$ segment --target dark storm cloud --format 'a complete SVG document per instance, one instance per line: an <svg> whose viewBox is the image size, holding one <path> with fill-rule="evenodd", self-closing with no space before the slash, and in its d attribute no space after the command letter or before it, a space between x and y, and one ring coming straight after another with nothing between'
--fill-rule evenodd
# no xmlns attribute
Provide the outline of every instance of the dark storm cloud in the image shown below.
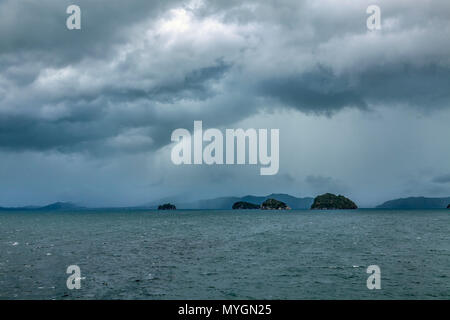
<svg viewBox="0 0 450 320"><path fill-rule="evenodd" d="M400 65L394 64L383 68L375 68L367 70L360 74L336 75L330 71L319 67L315 71L279 79L275 77L259 82L260 94L274 98L278 100L285 105L305 112L324 113L329 114L346 107L355 107L367 110L369 105L391 105L402 104L424 109L450 107L450 68L440 67L433 65L417 67L408 64Z"/></svg>
<svg viewBox="0 0 450 320"><path fill-rule="evenodd" d="M432 179L432 182L443 184L450 183L450 174L446 174L444 175L438 176Z"/></svg>
<svg viewBox="0 0 450 320"><path fill-rule="evenodd" d="M119 101L132 101L138 99L146 99L150 101L173 104L182 99L199 100L204 100L214 95L210 87L212 82L220 80L231 67L219 59L214 65L203 67L189 72L181 78L165 84L157 86L153 88L145 89L126 88L119 90L113 88L103 93Z"/></svg>
<svg viewBox="0 0 450 320"><path fill-rule="evenodd" d="M358 91L350 87L345 79L340 79L332 74L329 70L325 70L319 68L314 72L310 72L292 77L280 78L275 78L264 80L259 83L259 93L278 100L285 105L305 112L324 113L330 114L345 107L356 107L364 109L368 106Z"/></svg>
<svg viewBox="0 0 450 320"><path fill-rule="evenodd" d="M450 47L443 31L449 30L449 21L443 13L450 6L444 1L434 1L433 7L420 3L407 7L380 0L384 22L382 30L377 33L368 32L365 25L367 1L343 4L330 1L282 1L278 2L248 1L108 1L104 0L88 1L10 1L0 2L0 148L11 150L57 150L61 152L85 152L102 156L113 152L139 152L156 150L170 143L170 131L180 127L191 128L193 120L202 119L210 126L222 127L262 111L286 107L308 113L331 115L348 106L363 110L377 107L402 105L427 110L449 107L450 67ZM66 7L74 3L80 5L82 12L82 31L70 31L65 28Z"/></svg>

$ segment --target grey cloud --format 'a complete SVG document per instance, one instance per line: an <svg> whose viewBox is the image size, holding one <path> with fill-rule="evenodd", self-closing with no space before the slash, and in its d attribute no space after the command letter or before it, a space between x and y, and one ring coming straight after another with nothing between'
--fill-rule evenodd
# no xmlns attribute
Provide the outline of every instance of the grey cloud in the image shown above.
<svg viewBox="0 0 450 320"><path fill-rule="evenodd" d="M285 105L306 112L322 113L331 114L346 107L354 107L365 110L376 105L396 105L401 104L426 110L449 107L450 99L450 68L438 67L434 65L419 67L404 64L402 65L391 65L380 68L375 67L360 74L356 73L345 75L336 75L330 70L318 67L315 72L302 73L296 76L289 76L280 79L276 77L262 81L258 84L260 94L276 99Z"/></svg>
<svg viewBox="0 0 450 320"><path fill-rule="evenodd" d="M101 154L109 141L125 136L132 140L131 131L151 134L152 143L142 144L143 148L135 151L154 150L168 144L171 128L184 127L200 116L214 126L223 126L264 110L280 107L292 108L302 112L331 115L346 107L353 107L365 110L381 105L405 105L428 109L449 107L450 76L448 56L450 46L441 42L441 36L430 33L449 25L439 10L426 9L428 15L435 17L432 24L412 24L410 17L418 17L423 4L403 10L387 1L381 3L384 19L397 19L397 25L383 35L372 37L365 28L365 4L325 7L322 2L284 1L280 3L220 1L207 2L198 8L192 8L187 2L109 1L80 1L83 23L81 32L69 32L65 27L67 1L44 0L38 3L31 1L4 1L1 5L3 15L9 14L14 19L0 19L0 53L2 57L0 81L0 116L2 124L0 147L12 150L46 150L55 148L67 152L84 151ZM180 36L171 24L159 31L156 21L173 18L172 8L185 8L187 13L177 18L192 24L192 28ZM420 30L418 38L407 38L410 30ZM391 38L398 40L398 47L393 51ZM205 22L213 21L218 25L213 28ZM427 49L423 48L419 41L427 41ZM446 3L436 1L437 6L446 7Z"/></svg>
<svg viewBox="0 0 450 320"><path fill-rule="evenodd" d="M111 97L116 98L120 101L132 101L136 99L147 99L151 101L173 104L182 99L197 100L204 100L215 95L211 88L211 83L215 81L219 81L232 66L221 60L219 58L214 65L204 67L187 72L182 78L145 90L132 88L120 90L113 88L106 90L105 94Z"/></svg>
<svg viewBox="0 0 450 320"><path fill-rule="evenodd" d="M359 92L364 96L372 103L387 104L402 104L427 109L449 107L450 95L448 88L450 87L450 68L443 67L439 67L435 64L417 67L406 64L400 64L396 65L389 65L384 68L375 69L368 71L361 75Z"/></svg>
<svg viewBox="0 0 450 320"><path fill-rule="evenodd" d="M326 177L319 175L308 175L305 179L305 181L310 188L316 192L319 193L333 192L336 193L343 193L345 192L347 188L345 187L339 182L331 177Z"/></svg>
<svg viewBox="0 0 450 320"><path fill-rule="evenodd" d="M158 16L162 12L179 1L143 1L133 0L125 2L118 0L98 0L94 1L86 0L68 1L42 0L38 2L31 0L16 1L12 0L6 0L0 3L0 54L25 54L31 52L51 65L62 65L69 62L79 61L87 56L107 57L110 53L112 45L126 41L129 35L127 31L135 25L140 23L144 19ZM64 27L67 19L66 8L73 4L79 5L82 10L82 31L71 32Z"/></svg>
<svg viewBox="0 0 450 320"><path fill-rule="evenodd" d="M444 175L438 176L433 178L432 181L432 182L437 183L443 184L450 183L450 174L446 174Z"/></svg>
<svg viewBox="0 0 450 320"><path fill-rule="evenodd" d="M340 79L333 75L331 71L318 67L316 72L310 72L292 77L288 76L280 79L276 77L261 81L258 85L260 94L266 96L279 100L282 104L305 112L324 113L328 114L346 107L357 107L362 109L366 109L367 105L358 91L350 87L345 79Z"/></svg>

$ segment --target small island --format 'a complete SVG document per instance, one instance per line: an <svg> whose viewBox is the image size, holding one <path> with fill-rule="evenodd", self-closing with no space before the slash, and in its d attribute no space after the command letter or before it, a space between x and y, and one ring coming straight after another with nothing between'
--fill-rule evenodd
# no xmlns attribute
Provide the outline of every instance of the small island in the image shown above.
<svg viewBox="0 0 450 320"><path fill-rule="evenodd" d="M450 204L448 204L447 209L450 209Z"/></svg>
<svg viewBox="0 0 450 320"><path fill-rule="evenodd" d="M327 194L320 195L315 198L313 203L310 209L321 209L325 210L344 209L358 209L357 205L351 200L341 195L336 196L336 195L329 193L325 193Z"/></svg>
<svg viewBox="0 0 450 320"><path fill-rule="evenodd" d="M268 199L262 203L261 208L263 210L290 210L291 208L284 203L284 202L273 199Z"/></svg>
<svg viewBox="0 0 450 320"><path fill-rule="evenodd" d="M255 204L243 201L237 201L239 202L235 202L232 207L233 210L252 209L260 209L260 205Z"/></svg>
<svg viewBox="0 0 450 320"><path fill-rule="evenodd" d="M176 206L172 204L168 203L161 205L158 206L158 210L176 210Z"/></svg>

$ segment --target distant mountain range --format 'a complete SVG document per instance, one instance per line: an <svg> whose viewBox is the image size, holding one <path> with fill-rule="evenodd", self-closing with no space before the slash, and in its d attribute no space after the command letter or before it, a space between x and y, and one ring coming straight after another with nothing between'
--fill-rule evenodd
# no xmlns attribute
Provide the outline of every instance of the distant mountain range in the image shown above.
<svg viewBox="0 0 450 320"><path fill-rule="evenodd" d="M257 196L249 195L242 197L223 197L212 199L204 200L200 200L192 202L186 203L175 203L178 209L231 209L234 203L240 201L247 202L260 205L266 200L272 198L283 202L287 204L290 208L295 209L309 209L315 199L311 197L307 197L301 198L295 197L288 194L271 194L266 196Z"/></svg>
<svg viewBox="0 0 450 320"><path fill-rule="evenodd" d="M172 201L168 198L141 206L129 207L107 208L90 208L84 207L68 202L58 202L43 206L6 207L0 207L0 211L62 211L98 209L137 210L153 210L163 203L170 202L176 205L177 209L206 209L231 210L234 203L240 201L261 205L266 200L272 198L283 202L293 209L309 209L313 203L314 198L310 197L301 198L292 196L288 194L271 194L266 196L257 196L249 195L242 197L222 197L188 202ZM390 200L374 208L379 209L441 209L446 208L450 203L450 197L438 198L413 197Z"/></svg>
<svg viewBox="0 0 450 320"><path fill-rule="evenodd" d="M224 197L187 202L183 203L175 199L174 201L168 198L140 206L112 208L96 208L99 209L119 209L142 210L153 210L163 203L170 202L176 205L177 209L222 209L231 210L234 203L240 201L248 202L260 205L267 199L272 198L283 202L293 209L310 209L314 199L311 197L299 198L286 194L271 194L266 196L257 196L249 195L242 197ZM43 206L7 207L0 207L0 211L57 211L80 210L93 209L91 208L82 207L72 203L66 202L58 202Z"/></svg>
<svg viewBox="0 0 450 320"><path fill-rule="evenodd" d="M78 210L87 209L84 207L82 207L72 203L66 202L58 202L43 206L35 206L13 207L0 207L0 211L59 211Z"/></svg>
<svg viewBox="0 0 450 320"><path fill-rule="evenodd" d="M440 198L413 197L403 198L388 201L382 204L377 206L376 208L383 209L435 209L446 208L450 203L450 197Z"/></svg>

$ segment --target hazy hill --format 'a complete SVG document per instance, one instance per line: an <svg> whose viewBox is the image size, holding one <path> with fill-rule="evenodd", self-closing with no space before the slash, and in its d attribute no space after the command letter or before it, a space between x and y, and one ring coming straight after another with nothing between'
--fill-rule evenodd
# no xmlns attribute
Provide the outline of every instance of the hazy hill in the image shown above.
<svg viewBox="0 0 450 320"><path fill-rule="evenodd" d="M300 198L295 197L287 194L271 194L266 196L257 196L249 195L242 197L223 197L212 199L202 200L186 203L176 204L178 209L231 209L234 203L239 201L248 202L260 205L266 200L272 198L283 202L287 204L290 208L295 209L309 209L314 199L310 197Z"/></svg>
<svg viewBox="0 0 450 320"><path fill-rule="evenodd" d="M446 208L449 203L450 205L450 197L442 198L437 198L415 197L410 197L408 198L404 198L391 200L377 206L376 208L385 209L431 209Z"/></svg>
<svg viewBox="0 0 450 320"><path fill-rule="evenodd" d="M64 202L58 202L43 206L34 206L14 207L10 208L6 207L0 207L0 211L54 211L75 210L83 209L85 209L84 208L72 203Z"/></svg>

